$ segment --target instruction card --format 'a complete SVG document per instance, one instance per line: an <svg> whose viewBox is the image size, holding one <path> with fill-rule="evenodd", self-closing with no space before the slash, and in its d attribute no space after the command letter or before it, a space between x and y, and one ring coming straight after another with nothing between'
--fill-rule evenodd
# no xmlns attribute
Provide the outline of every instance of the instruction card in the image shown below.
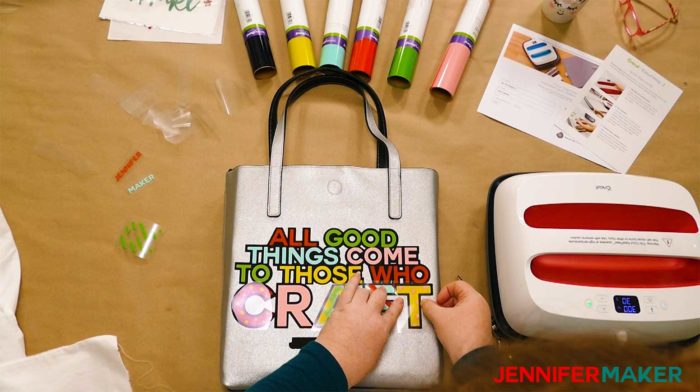
<svg viewBox="0 0 700 392"><path fill-rule="evenodd" d="M558 121L556 128L572 136L586 149L604 161L606 166L617 172L626 173L682 93L681 90L617 45L579 93L572 105Z"/></svg>
<svg viewBox="0 0 700 392"><path fill-rule="evenodd" d="M117 21L111 21L108 34L108 40L159 42L186 43L201 44L221 44L222 40L225 12L225 2L218 17L215 28L214 33L210 35L192 34L175 31L164 30L157 27L149 27Z"/></svg>
<svg viewBox="0 0 700 392"><path fill-rule="evenodd" d="M626 173L631 165L681 94L682 91L618 46L604 61L517 25L513 24L478 108L480 113L617 172Z"/></svg>
<svg viewBox="0 0 700 392"><path fill-rule="evenodd" d="M478 108L478 112L549 143L602 165L606 164L595 155L589 152L570 136L560 132L553 132L554 125L566 108L571 106L581 89L602 62L600 59L548 38L518 25L513 24Z"/></svg>
<svg viewBox="0 0 700 392"><path fill-rule="evenodd" d="M105 0L99 16L103 19L143 26L153 27L165 30L209 36L214 35L218 20L224 9L223 4L225 0Z"/></svg>

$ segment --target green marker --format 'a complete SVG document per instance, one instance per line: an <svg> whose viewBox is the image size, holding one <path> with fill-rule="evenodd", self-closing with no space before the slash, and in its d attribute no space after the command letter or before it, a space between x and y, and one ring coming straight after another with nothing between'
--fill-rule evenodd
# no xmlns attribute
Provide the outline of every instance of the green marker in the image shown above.
<svg viewBox="0 0 700 392"><path fill-rule="evenodd" d="M405 17L402 26L402 32L398 40L388 77L388 83L394 87L403 88L409 88L412 82L418 60L418 58L426 28L432 4L432 0L409 0Z"/></svg>

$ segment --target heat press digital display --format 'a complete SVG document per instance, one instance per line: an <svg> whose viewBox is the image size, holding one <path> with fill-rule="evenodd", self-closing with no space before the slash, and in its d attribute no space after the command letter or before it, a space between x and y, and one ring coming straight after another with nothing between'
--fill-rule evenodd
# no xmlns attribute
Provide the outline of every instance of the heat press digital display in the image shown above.
<svg viewBox="0 0 700 392"><path fill-rule="evenodd" d="M637 296L614 296L613 298L616 312L621 313L639 313L640 311L639 302Z"/></svg>

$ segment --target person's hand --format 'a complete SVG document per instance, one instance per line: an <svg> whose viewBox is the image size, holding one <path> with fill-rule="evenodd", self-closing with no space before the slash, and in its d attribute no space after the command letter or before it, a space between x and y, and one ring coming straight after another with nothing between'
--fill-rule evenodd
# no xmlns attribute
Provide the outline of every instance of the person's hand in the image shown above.
<svg viewBox="0 0 700 392"><path fill-rule="evenodd" d="M424 299L421 304L424 313L433 326L438 338L447 352L453 364L457 362L461 357L477 348L493 344L493 340L491 332L491 320L489 307L486 301L474 288L464 281L459 280L451 283L446 286L439 292L435 301L428 299Z"/></svg>
<svg viewBox="0 0 700 392"><path fill-rule="evenodd" d="M360 280L360 274L355 274L346 285L339 297L331 315L318 337L316 341L325 347L339 363L344 372L348 382L348 387L355 385L363 379L376 365L381 355L387 340L403 308L403 299L399 297L394 301L386 312L381 313L387 297L385 289L381 287L374 291L358 287Z"/></svg>
<svg viewBox="0 0 700 392"><path fill-rule="evenodd" d="M583 132L592 132L596 129L595 125L586 120L581 119L577 119L576 122L576 129Z"/></svg>

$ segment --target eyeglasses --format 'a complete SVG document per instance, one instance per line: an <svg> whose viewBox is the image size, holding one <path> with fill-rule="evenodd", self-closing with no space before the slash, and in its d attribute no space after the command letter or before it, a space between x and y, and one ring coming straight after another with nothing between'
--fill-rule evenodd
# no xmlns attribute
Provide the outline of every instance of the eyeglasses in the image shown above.
<svg viewBox="0 0 700 392"><path fill-rule="evenodd" d="M673 4L670 0L665 0L669 7L672 16L668 17L641 1L639 3L650 9L656 14L666 19L661 24L649 29L644 29L639 20L639 16L635 8L633 0L619 0L620 6L622 7L626 7L624 13L624 26L627 33L631 37L640 37L652 32L671 23L678 23L679 8Z"/></svg>

